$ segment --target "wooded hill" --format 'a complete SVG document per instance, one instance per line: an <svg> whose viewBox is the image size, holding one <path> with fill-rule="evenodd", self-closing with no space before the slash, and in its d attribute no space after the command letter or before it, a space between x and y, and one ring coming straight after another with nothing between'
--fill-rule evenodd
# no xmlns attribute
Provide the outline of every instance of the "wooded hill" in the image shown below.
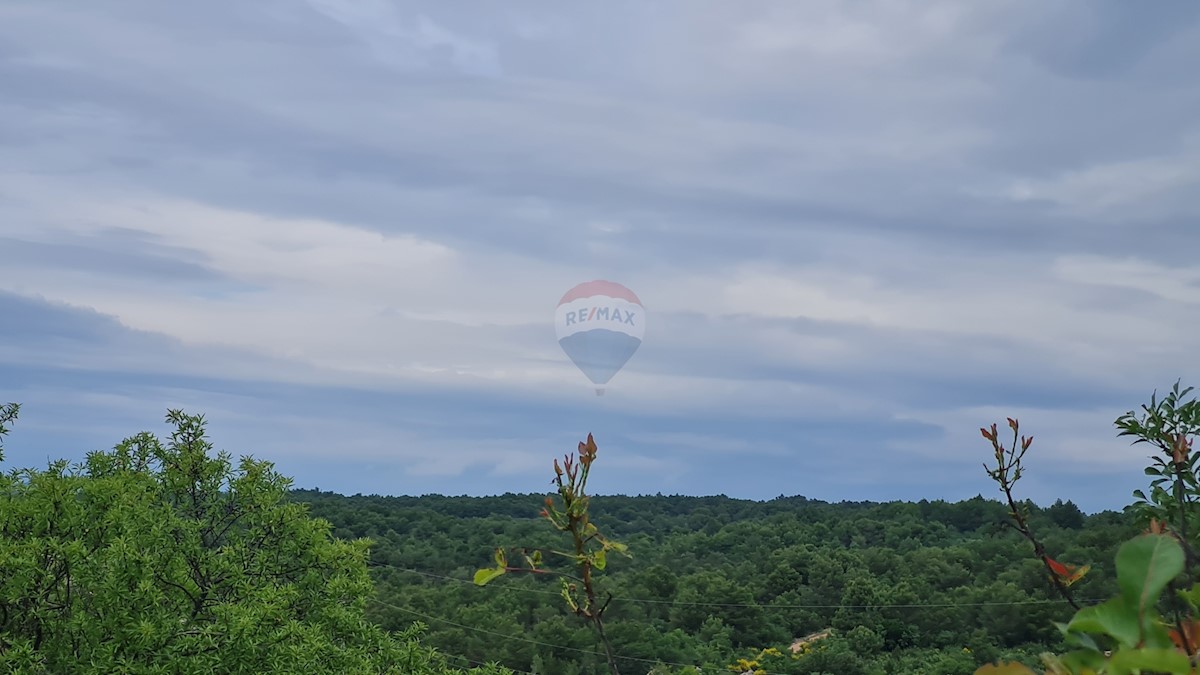
<svg viewBox="0 0 1200 675"><path fill-rule="evenodd" d="M656 496L593 496L590 514L600 530L630 546L631 558L614 558L603 574L603 587L615 597L606 613L606 627L623 672L645 673L730 672L740 658L770 673L929 673L970 675L978 666L1004 658L1035 664L1039 653L1064 649L1055 621L1067 622L1074 612L1055 592L1029 544L1007 526L1008 506L981 496L961 502L826 503L793 496L758 502L722 497ZM489 565L497 545L549 548L562 545L537 512L546 495L380 497L297 490L292 498L309 504L313 515L330 521L338 538L372 538L371 565L377 593L367 615L389 630L402 630L417 620L427 625L426 642L460 663L497 661L515 670L557 675L600 673L607 669L594 633L566 609L556 579L514 574L481 588L471 582L474 570ZM1081 601L1106 599L1117 590L1112 563L1119 545L1139 532L1131 517L1114 511L1085 516L1073 503L1060 501L1044 509L1029 503L1029 522L1053 557L1092 563L1092 571L1071 589ZM799 639L829 629L829 634L795 655L790 647Z"/></svg>

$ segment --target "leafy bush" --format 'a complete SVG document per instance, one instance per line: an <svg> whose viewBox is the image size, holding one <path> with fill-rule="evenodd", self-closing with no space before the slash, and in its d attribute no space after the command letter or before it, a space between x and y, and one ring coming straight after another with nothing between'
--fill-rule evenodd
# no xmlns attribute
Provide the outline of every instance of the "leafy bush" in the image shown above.
<svg viewBox="0 0 1200 675"><path fill-rule="evenodd" d="M1031 542L1037 555L1043 560L1052 582L1077 611L1069 622L1056 624L1072 650L1062 655L1044 654L1041 659L1049 675L1066 675L1155 673L1194 674L1200 637L1200 586L1197 582L1195 547L1200 530L1200 456L1191 451L1194 438L1200 430L1200 401L1185 399L1193 388L1181 389L1178 382L1162 400L1153 395L1149 404L1121 416L1116 422L1121 436L1133 436L1135 444L1149 444L1159 451L1144 472L1153 479L1149 496L1141 490L1134 491L1135 503L1130 506L1147 530L1121 547L1115 559L1119 594L1104 603L1080 608L1068 588L1088 570L1064 565L1046 555L1043 543L1033 535L1012 497L1011 486L1020 476L1020 459L1033 440L1022 437L1019 449L1015 437L1019 430L1016 420L1008 419L1015 436L1011 450L998 443L996 425L981 432L994 445L997 468L987 470L1009 499L1014 526ZM1009 662L985 666L976 671L978 675L1021 675L1035 672L1024 665Z"/></svg>
<svg viewBox="0 0 1200 675"><path fill-rule="evenodd" d="M290 482L265 462L246 457L235 468L225 452L210 458L203 419L172 410L166 418L176 427L166 444L147 432L127 439L108 452L92 452L79 467L56 461L45 470L14 470L0 479L0 671L30 673L385 673L431 675L459 672L447 667L440 655L420 642L419 626L391 635L365 619L364 608L374 589L366 567L368 540L342 541L331 537L329 523L308 516L307 506L287 499ZM0 408L0 438L17 416L17 406ZM479 673L500 673L493 667Z"/></svg>

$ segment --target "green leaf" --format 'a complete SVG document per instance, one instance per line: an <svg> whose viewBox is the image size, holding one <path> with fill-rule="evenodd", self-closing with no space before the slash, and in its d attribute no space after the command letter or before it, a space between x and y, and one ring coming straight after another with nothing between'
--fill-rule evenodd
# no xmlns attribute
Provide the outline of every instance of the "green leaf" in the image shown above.
<svg viewBox="0 0 1200 675"><path fill-rule="evenodd" d="M1139 672L1145 670L1185 675L1192 672L1188 657L1183 653L1174 649L1139 649L1137 650L1119 650L1112 657L1109 663L1109 668L1114 674Z"/></svg>
<svg viewBox="0 0 1200 675"><path fill-rule="evenodd" d="M1070 652L1061 656L1060 659L1064 665L1071 667L1072 671L1077 672L1081 671L1086 668L1097 672L1105 665L1105 658L1100 650L1087 649L1083 649Z"/></svg>
<svg viewBox="0 0 1200 675"><path fill-rule="evenodd" d="M1059 622L1053 622L1062 634L1065 642L1069 645L1075 646L1098 652L1102 651L1094 639L1090 634L1082 632L1071 632L1067 624Z"/></svg>
<svg viewBox="0 0 1200 675"><path fill-rule="evenodd" d="M593 554L593 564L597 570L604 570L606 565L606 552L602 549Z"/></svg>
<svg viewBox="0 0 1200 675"><path fill-rule="evenodd" d="M1182 572L1184 567L1184 553L1178 542L1168 535L1147 534L1136 537L1121 546L1116 557L1118 584L1124 597L1134 604L1139 613L1155 605L1162 591L1168 583Z"/></svg>
<svg viewBox="0 0 1200 675"><path fill-rule="evenodd" d="M1137 646L1141 636L1137 611L1131 600L1123 597L1117 597L1099 605L1086 607L1078 611L1066 627L1069 632L1104 634L1115 638L1122 646Z"/></svg>
<svg viewBox="0 0 1200 675"><path fill-rule="evenodd" d="M474 583L479 586L483 586L495 579L505 574L506 570L503 568L485 568L477 571L474 576Z"/></svg>
<svg viewBox="0 0 1200 675"><path fill-rule="evenodd" d="M1171 649L1175 646L1170 637L1167 628L1157 611L1151 610L1148 615L1143 620L1143 641L1141 646L1144 648L1163 649Z"/></svg>
<svg viewBox="0 0 1200 675"><path fill-rule="evenodd" d="M573 611L578 611L578 605L573 595L571 585L567 581L563 580L561 594Z"/></svg>
<svg viewBox="0 0 1200 675"><path fill-rule="evenodd" d="M506 561L506 557L503 548L497 548L494 555L494 559L498 568L503 568L507 566Z"/></svg>
<svg viewBox="0 0 1200 675"><path fill-rule="evenodd" d="M1189 589L1185 591L1178 591L1179 596L1184 599L1195 609L1200 609L1200 583L1195 584Z"/></svg>
<svg viewBox="0 0 1200 675"><path fill-rule="evenodd" d="M628 546L622 543L610 541L605 541L605 548L617 551L619 553L628 557L632 557L628 550Z"/></svg>

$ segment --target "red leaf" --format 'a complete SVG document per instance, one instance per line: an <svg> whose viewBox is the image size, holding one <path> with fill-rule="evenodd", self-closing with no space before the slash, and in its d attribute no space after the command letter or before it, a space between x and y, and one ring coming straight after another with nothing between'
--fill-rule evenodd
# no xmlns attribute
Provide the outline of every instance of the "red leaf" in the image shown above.
<svg viewBox="0 0 1200 675"><path fill-rule="evenodd" d="M1176 464L1183 464L1187 462L1189 453L1191 448L1191 443L1184 434L1179 434L1175 440L1172 451L1173 459Z"/></svg>
<svg viewBox="0 0 1200 675"><path fill-rule="evenodd" d="M1200 636L1200 621L1193 620L1183 624L1183 636L1180 635L1179 631L1174 629L1169 631L1169 637L1176 646L1178 648L1185 651L1192 651L1188 648L1197 646L1197 637Z"/></svg>
<svg viewBox="0 0 1200 675"><path fill-rule="evenodd" d="M1065 565L1045 556L1045 560L1053 572L1060 577L1069 577L1072 570Z"/></svg>

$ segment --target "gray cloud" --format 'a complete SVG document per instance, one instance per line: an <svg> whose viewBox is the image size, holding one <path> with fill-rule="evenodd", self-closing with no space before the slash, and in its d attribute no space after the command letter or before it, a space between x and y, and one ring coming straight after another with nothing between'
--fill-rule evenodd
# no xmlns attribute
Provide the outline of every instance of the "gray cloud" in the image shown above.
<svg viewBox="0 0 1200 675"><path fill-rule="evenodd" d="M398 455L395 477L449 475L441 456L467 445L471 490L488 490L490 471L535 471L529 447L571 442L567 430L605 419L625 459L621 479L654 491L652 466L674 485L749 495L820 489L806 470L822 471L824 485L882 495L975 494L967 436L1006 408L1028 411L1061 449L1062 468L1096 446L1108 481L1140 460L1111 436L1111 418L1188 372L1200 301L1199 231L1200 91L1188 68L1200 55L1200 9L1185 1L1132 11L1120 2L1064 1L1025 7L1002 2L610 3L601 8L335 0L207 3L202 9L138 0L9 3L0 13L0 301L18 321L1 326L0 374L21 378L49 406L54 387L35 384L65 366L110 378L125 404L105 399L104 380L88 381L92 399L141 420L163 395L235 412L239 385L270 425L228 414L232 440L253 439L277 454L306 437L333 445L345 423L359 424L345 451L376 462L384 435L429 450ZM647 343L613 385L623 392L596 403L554 344L549 316L564 289L598 276L626 281L651 310ZM390 425L363 422L349 404L326 410L315 403L337 391L360 407L375 399L412 406L414 391L438 392ZM793 456L796 475L737 473L739 449L767 444ZM713 440L702 464L665 469L698 434ZM846 458L872 433L879 447L870 471ZM190 395L202 376L214 378L222 395ZM261 430L303 426L283 441ZM1063 421L1093 426L1077 438ZM480 420L472 433L462 431L464 415ZM727 490L712 476L737 476Z"/></svg>

